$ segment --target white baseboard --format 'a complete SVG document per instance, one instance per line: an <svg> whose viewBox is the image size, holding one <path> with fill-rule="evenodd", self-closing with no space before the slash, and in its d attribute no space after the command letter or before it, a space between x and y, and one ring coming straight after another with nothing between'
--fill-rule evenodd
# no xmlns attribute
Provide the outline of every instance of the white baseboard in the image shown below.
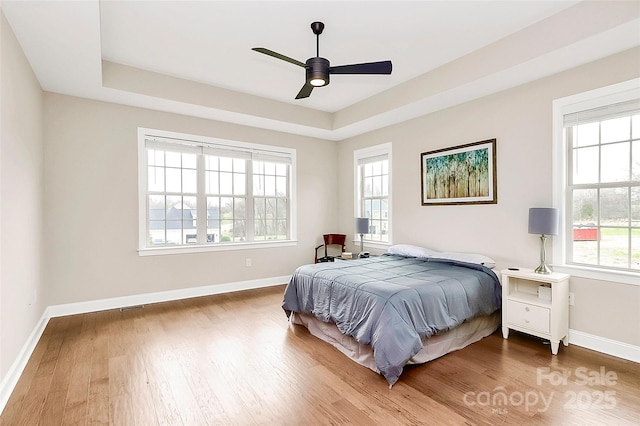
<svg viewBox="0 0 640 426"><path fill-rule="evenodd" d="M7 373L0 383L0 414L2 414L7 402L27 364L50 319L56 317L86 313L119 308L205 296L267 287L285 284L289 282L291 276L285 276L198 287L105 299L50 306L45 309L42 316Z"/></svg>
<svg viewBox="0 0 640 426"><path fill-rule="evenodd" d="M170 301L232 292L273 286L285 284L289 282L291 276L285 276L205 286L127 296L83 302L49 306L45 312L51 318L112 309Z"/></svg>
<svg viewBox="0 0 640 426"><path fill-rule="evenodd" d="M46 309L42 316L36 325L19 353L17 357L0 383L0 416L4 408L26 366L31 356L47 325L50 318L46 314Z"/></svg>
<svg viewBox="0 0 640 426"><path fill-rule="evenodd" d="M569 343L599 352L635 362L640 364L640 347L590 334L570 329L569 332Z"/></svg>

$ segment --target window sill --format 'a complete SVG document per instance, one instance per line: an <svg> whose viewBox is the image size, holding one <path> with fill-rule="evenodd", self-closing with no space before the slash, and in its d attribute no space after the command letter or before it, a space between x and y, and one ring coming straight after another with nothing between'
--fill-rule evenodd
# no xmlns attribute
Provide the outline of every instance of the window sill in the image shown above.
<svg viewBox="0 0 640 426"><path fill-rule="evenodd" d="M284 240L280 241L251 242L245 243L234 243L211 245L195 245L171 247L143 248L138 250L139 256L146 256L167 255L212 252L228 251L254 249L274 248L296 246L298 240Z"/></svg>
<svg viewBox="0 0 640 426"><path fill-rule="evenodd" d="M571 274L572 276L597 280L614 282L616 283L636 285L640 286L640 271L636 272L632 272L612 270L607 270L575 265L553 265L554 272L559 272Z"/></svg>

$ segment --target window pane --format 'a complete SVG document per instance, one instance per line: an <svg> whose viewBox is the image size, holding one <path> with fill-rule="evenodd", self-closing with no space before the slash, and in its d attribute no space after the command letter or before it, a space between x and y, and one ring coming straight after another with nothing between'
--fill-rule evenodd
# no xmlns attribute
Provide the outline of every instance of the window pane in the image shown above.
<svg viewBox="0 0 640 426"><path fill-rule="evenodd" d="M207 170L219 170L219 158L220 157L207 155L206 157L205 155L205 166Z"/></svg>
<svg viewBox="0 0 640 426"><path fill-rule="evenodd" d="M233 162L233 168L234 172L239 173L245 173L246 171L246 160L242 159L234 159Z"/></svg>
<svg viewBox="0 0 640 426"><path fill-rule="evenodd" d="M628 258L629 254L628 250L629 244L629 228L601 228L600 256L600 260L599 264L603 266L629 268Z"/></svg>
<svg viewBox="0 0 640 426"><path fill-rule="evenodd" d="M206 192L209 194L219 194L219 176L217 172L211 172L207 171L205 176Z"/></svg>
<svg viewBox="0 0 640 426"><path fill-rule="evenodd" d="M165 197L162 195L150 195L148 198L148 214L149 220L165 220Z"/></svg>
<svg viewBox="0 0 640 426"><path fill-rule="evenodd" d="M594 265L598 265L598 240L573 240L573 262L578 263ZM597 234L597 227L596 229L596 236Z"/></svg>
<svg viewBox="0 0 640 426"><path fill-rule="evenodd" d="M601 143L615 142L619 141L630 140L630 117L629 116L607 120L601 122Z"/></svg>
<svg viewBox="0 0 640 426"><path fill-rule="evenodd" d="M280 197L286 196L288 191L287 190L287 183L286 185L287 180L286 176L278 176L276 179L276 195Z"/></svg>
<svg viewBox="0 0 640 426"><path fill-rule="evenodd" d="M245 225L246 222L243 220L234 220L233 229L233 235L234 237L233 241L245 241L246 238Z"/></svg>
<svg viewBox="0 0 640 426"><path fill-rule="evenodd" d="M364 209L363 216L371 218L372 207L371 200L365 200L364 203Z"/></svg>
<svg viewBox="0 0 640 426"><path fill-rule="evenodd" d="M166 168L166 192L181 192L182 185L181 184L181 170L176 168Z"/></svg>
<svg viewBox="0 0 640 426"><path fill-rule="evenodd" d="M233 194L233 178L232 173L220 172L219 176L220 182L220 193L223 194L228 195Z"/></svg>
<svg viewBox="0 0 640 426"><path fill-rule="evenodd" d="M573 191L573 226L591 225L593 226L598 223L598 208L597 189L578 189Z"/></svg>
<svg viewBox="0 0 640 426"><path fill-rule="evenodd" d="M265 176L264 180L265 186L265 195L268 196L275 196L276 194L276 183L275 176Z"/></svg>
<svg viewBox="0 0 640 426"><path fill-rule="evenodd" d="M593 145L597 145L599 142L599 122L590 123L577 126L573 128L573 138L575 147L581 147Z"/></svg>
<svg viewBox="0 0 640 426"><path fill-rule="evenodd" d="M233 186L235 195L245 195L246 191L246 183L245 175L243 174L238 173L234 173L233 177L234 181Z"/></svg>
<svg viewBox="0 0 640 426"><path fill-rule="evenodd" d="M232 172L233 163L233 159L224 157L220 157L219 159L220 169L222 171L228 172Z"/></svg>
<svg viewBox="0 0 640 426"><path fill-rule="evenodd" d="M372 167L373 167L371 163L367 163L364 165L364 169L363 176L366 177L370 177L372 174Z"/></svg>
<svg viewBox="0 0 640 426"><path fill-rule="evenodd" d="M264 188L264 176L262 175L257 175L257 177L254 173L253 180L253 195L256 196L261 196L265 195Z"/></svg>
<svg viewBox="0 0 640 426"><path fill-rule="evenodd" d="M181 154L177 152L166 151L165 153L166 167L176 167L180 168L182 166L181 161Z"/></svg>
<svg viewBox="0 0 640 426"><path fill-rule="evenodd" d="M149 149L148 152L148 165L151 166L164 166L164 151L158 150Z"/></svg>
<svg viewBox="0 0 640 426"><path fill-rule="evenodd" d="M186 245L187 244L197 244L197 233L192 229L184 229L183 232L183 239Z"/></svg>
<svg viewBox="0 0 640 426"><path fill-rule="evenodd" d="M638 115L634 115L632 118L632 139L640 139L640 114Z"/></svg>
<svg viewBox="0 0 640 426"><path fill-rule="evenodd" d="M220 238L220 242L228 242L232 241L233 233L233 221L228 219L223 219L221 222L220 233L221 231Z"/></svg>
<svg viewBox="0 0 640 426"><path fill-rule="evenodd" d="M640 227L640 187L632 187L631 190L631 204L630 202L631 210L631 227Z"/></svg>
<svg viewBox="0 0 640 426"><path fill-rule="evenodd" d="M231 219L233 216L233 199L229 197L220 197L220 209L221 217L224 219Z"/></svg>
<svg viewBox="0 0 640 426"><path fill-rule="evenodd" d="M234 219L245 219L246 217L246 205L245 200L246 199L238 197L234 198Z"/></svg>
<svg viewBox="0 0 640 426"><path fill-rule="evenodd" d="M180 223L168 222L168 227L166 233L167 244L176 245L181 244L182 238L182 231L180 228ZM169 225L174 226L171 228L169 228Z"/></svg>
<svg viewBox="0 0 640 426"><path fill-rule="evenodd" d="M287 176L288 165L281 163L277 163L276 166L276 175L281 176Z"/></svg>
<svg viewBox="0 0 640 426"><path fill-rule="evenodd" d="M165 172L164 174L165 169L162 167L149 167L148 182L148 190L152 192L163 192L164 190Z"/></svg>
<svg viewBox="0 0 640 426"><path fill-rule="evenodd" d="M196 169L197 167L197 158L196 154L183 153L182 156L182 168Z"/></svg>
<svg viewBox="0 0 640 426"><path fill-rule="evenodd" d="M197 193L197 171L189 169L183 169L182 173L182 177L183 185L182 192L191 193Z"/></svg>
<svg viewBox="0 0 640 426"><path fill-rule="evenodd" d="M588 148L573 149L573 184L592 183L598 183L598 173L599 167L598 154L599 150L598 147L592 147Z"/></svg>
<svg viewBox="0 0 640 426"><path fill-rule="evenodd" d="M283 198L278 198L277 201L277 218L282 219L286 219L288 216L287 203L287 199Z"/></svg>
<svg viewBox="0 0 640 426"><path fill-rule="evenodd" d="M220 233L220 222L219 201L218 197L207 197L207 242L221 242L219 237Z"/></svg>
<svg viewBox="0 0 640 426"><path fill-rule="evenodd" d="M636 181L640 181L640 140L638 140L633 142L632 147L632 180ZM638 124L640 127L640 119ZM638 131L640 132L640 128Z"/></svg>
<svg viewBox="0 0 640 426"><path fill-rule="evenodd" d="M601 182L613 182L628 181L630 178L629 168L630 154L630 144L629 142L606 145L603 145L601 149Z"/></svg>
<svg viewBox="0 0 640 426"><path fill-rule="evenodd" d="M364 197L371 197L373 194L373 178L369 177L365 178L364 179L364 184L363 193Z"/></svg>
<svg viewBox="0 0 640 426"><path fill-rule="evenodd" d="M275 163L269 162L264 162L264 173L267 175L275 175Z"/></svg>
<svg viewBox="0 0 640 426"><path fill-rule="evenodd" d="M373 186L373 195L376 196L381 196L382 194L382 177L380 176L376 176L372 178Z"/></svg>
<svg viewBox="0 0 640 426"><path fill-rule="evenodd" d="M640 270L640 229L632 229L631 234L631 268L633 269Z"/></svg>
<svg viewBox="0 0 640 426"><path fill-rule="evenodd" d="M372 174L376 176L381 174L382 169L381 162L373 162L372 165Z"/></svg>
<svg viewBox="0 0 640 426"><path fill-rule="evenodd" d="M287 221L285 220L278 220L277 223L277 239L286 239L288 238L287 227Z"/></svg>
<svg viewBox="0 0 640 426"><path fill-rule="evenodd" d="M628 188L602 188L600 191L600 224L604 226L629 226L629 192Z"/></svg>

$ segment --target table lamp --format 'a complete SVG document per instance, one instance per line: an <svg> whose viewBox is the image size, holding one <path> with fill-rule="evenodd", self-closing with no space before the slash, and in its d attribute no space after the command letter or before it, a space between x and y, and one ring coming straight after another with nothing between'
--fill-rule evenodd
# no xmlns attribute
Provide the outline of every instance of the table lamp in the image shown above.
<svg viewBox="0 0 640 426"><path fill-rule="evenodd" d="M369 218L367 217L355 218L355 225L356 231L360 236L360 252L358 256L359 258L363 258L363 235L369 233Z"/></svg>
<svg viewBox="0 0 640 426"><path fill-rule="evenodd" d="M536 273L544 274L548 274L552 273L552 269L546 264L546 243L547 235L558 235L558 209L554 208L529 208L529 215L528 232L531 234L540 234L541 245L540 258L540 264L535 270Z"/></svg>

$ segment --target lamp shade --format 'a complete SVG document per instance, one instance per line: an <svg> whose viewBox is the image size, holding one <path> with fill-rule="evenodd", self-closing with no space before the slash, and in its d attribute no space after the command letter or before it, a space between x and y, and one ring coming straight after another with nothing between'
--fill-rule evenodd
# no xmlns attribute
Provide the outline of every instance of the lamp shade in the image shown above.
<svg viewBox="0 0 640 426"><path fill-rule="evenodd" d="M359 234L368 234L369 232L369 218L365 217L361 218L357 218L355 219L355 223L356 233Z"/></svg>
<svg viewBox="0 0 640 426"><path fill-rule="evenodd" d="M558 209L554 208L529 208L529 214L528 231L530 234L553 235L558 235Z"/></svg>

